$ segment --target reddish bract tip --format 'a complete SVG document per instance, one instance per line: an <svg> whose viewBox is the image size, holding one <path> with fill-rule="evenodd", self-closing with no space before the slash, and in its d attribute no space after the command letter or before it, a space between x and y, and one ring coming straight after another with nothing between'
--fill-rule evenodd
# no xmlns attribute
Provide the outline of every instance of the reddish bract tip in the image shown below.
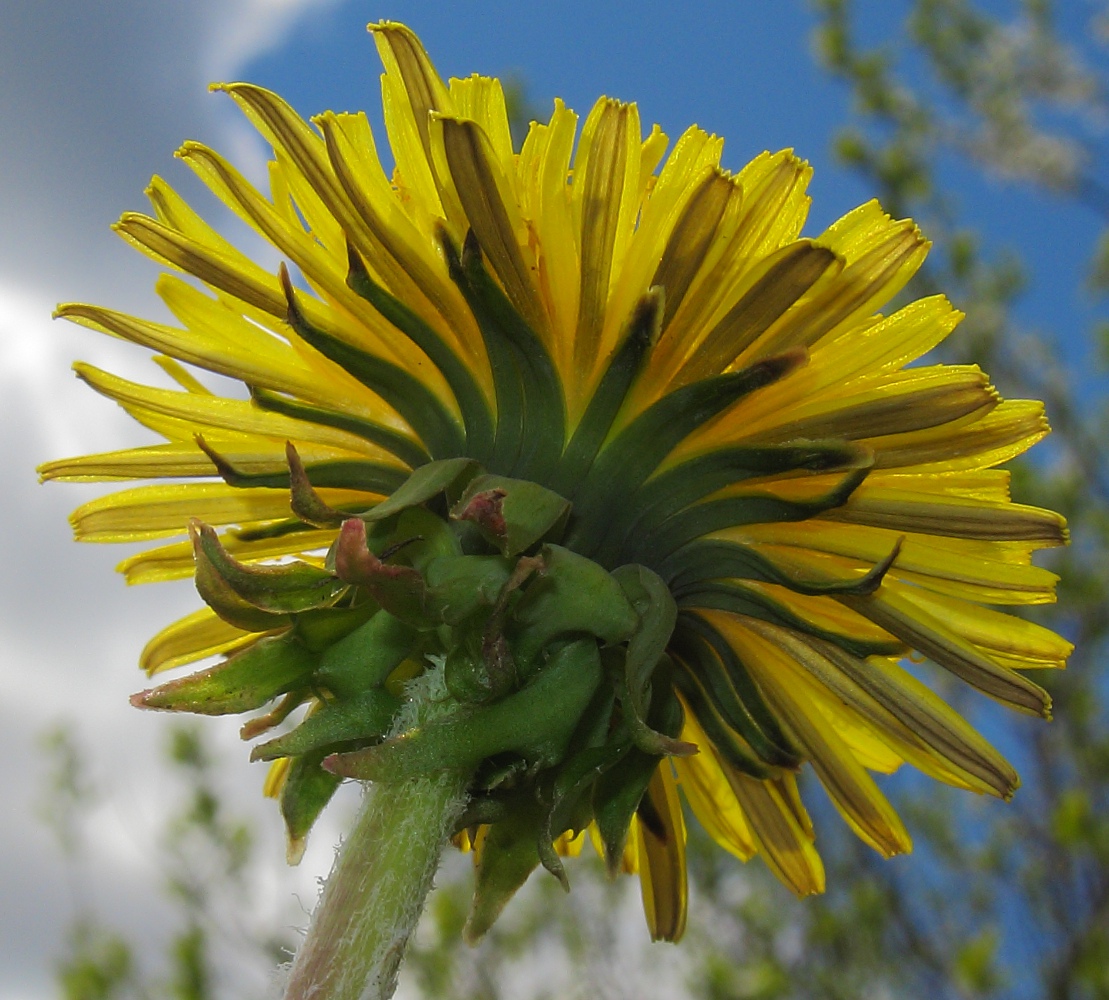
<svg viewBox="0 0 1109 1000"><path fill-rule="evenodd" d="M364 583L380 572L380 561L368 548L365 522L358 518L348 518L341 526L335 549L335 566L337 576L345 582L352 584Z"/></svg>
<svg viewBox="0 0 1109 1000"><path fill-rule="evenodd" d="M475 523L497 538L504 539L507 535L507 526L503 513L503 501L506 494L505 489L495 488L475 494L461 511L453 512L453 517L459 520L468 520Z"/></svg>

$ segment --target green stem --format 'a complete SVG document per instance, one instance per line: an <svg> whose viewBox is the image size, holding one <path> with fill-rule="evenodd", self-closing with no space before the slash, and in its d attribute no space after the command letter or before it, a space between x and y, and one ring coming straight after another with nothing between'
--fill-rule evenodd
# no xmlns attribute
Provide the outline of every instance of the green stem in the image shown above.
<svg viewBox="0 0 1109 1000"><path fill-rule="evenodd" d="M342 845L303 942L295 957L286 988L285 1000L389 1000L395 991L398 972L409 938L417 924L444 849L467 802L468 772L442 771L432 775L393 782L376 782L368 788L353 829ZM448 713L457 705L446 692L441 666L434 667L409 686L408 701L398 717L395 730L400 732Z"/></svg>
<svg viewBox="0 0 1109 1000"><path fill-rule="evenodd" d="M466 802L466 777L452 771L434 777L415 779L394 784L376 784L368 790L355 826L343 845L313 917L306 939L295 957L284 1000L388 1000L395 990L398 971L408 940L417 923L447 840Z"/></svg>

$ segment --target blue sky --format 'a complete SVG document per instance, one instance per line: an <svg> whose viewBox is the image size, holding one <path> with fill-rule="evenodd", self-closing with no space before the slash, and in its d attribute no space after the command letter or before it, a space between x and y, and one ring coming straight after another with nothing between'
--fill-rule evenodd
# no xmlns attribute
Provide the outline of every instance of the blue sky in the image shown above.
<svg viewBox="0 0 1109 1000"><path fill-rule="evenodd" d="M185 138L204 140L249 168L260 163L261 150L226 97L204 92L211 79L246 78L280 91L302 112L366 109L377 120L379 66L366 21L401 19L416 29L444 75L520 75L542 109L557 95L583 115L600 93L638 102L644 124L658 121L673 141L692 122L726 137L724 165L737 169L761 150L791 147L814 164L812 234L872 194L831 160L828 142L850 113L847 93L816 68L810 51L811 12L802 0L710 0L678 14L657 0L557 3L328 0L199 0L178 6L123 0L98 5L62 0L17 6L0 39L0 219L7 239L0 241L0 442L9 479L4 501L7 530L0 538L0 560L18 568L1 580L0 777L17 819L0 827L0 955L0 1000L40 1000L51 995L49 963L72 905L52 846L32 814L43 767L33 737L51 722L67 718L91 749L90 765L109 794L95 818L91 850L99 872L91 890L121 927L155 942L167 929L150 902L151 853L144 841L172 800L159 784L156 758L167 720L131 710L125 696L143 685L134 665L146 635L196 604L188 585L126 590L111 570L124 551L71 544L65 513L102 487L35 486L31 469L44 458L146 442L145 435L110 405L76 384L67 367L77 356L133 377L151 378L143 352L47 319L56 301L82 298L158 317L162 311L151 291L157 267L122 245L107 229L121 211L145 207L141 192L151 173L161 173L191 195L198 189L171 153ZM1102 308L1077 293L1099 226L1093 215L1015 184L987 182L949 161L964 219L983 230L983 244L992 252L1010 245L1025 256L1034 277L1017 315L1026 326L1055 330L1073 356L1083 351L1078 334ZM258 801L259 767L248 767L232 725L209 727L227 754L229 793L275 828L274 811ZM306 897L331 858L326 829L299 872L262 875L275 913L298 891ZM902 16L902 3L859 2L872 39ZM283 855L277 832L263 847L275 867Z"/></svg>

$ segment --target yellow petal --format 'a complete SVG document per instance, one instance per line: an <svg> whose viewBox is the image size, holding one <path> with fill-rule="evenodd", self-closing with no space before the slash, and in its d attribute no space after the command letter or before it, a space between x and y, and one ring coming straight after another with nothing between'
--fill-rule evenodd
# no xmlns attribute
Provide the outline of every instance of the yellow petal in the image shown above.
<svg viewBox="0 0 1109 1000"><path fill-rule="evenodd" d="M745 400L698 437L729 435L748 440L785 442L801 438L816 440L839 437L857 439L934 427L981 411L986 412L998 404L997 393L977 366L932 366L869 379L860 387L857 382L838 391L813 392L809 384L811 364Z"/></svg>
<svg viewBox="0 0 1109 1000"><path fill-rule="evenodd" d="M672 762L681 788L695 816L717 844L743 861L749 860L757 850L748 825L736 798L722 770L714 748L690 711L686 708L682 739L697 745L700 751L693 756L673 758Z"/></svg>
<svg viewBox="0 0 1109 1000"><path fill-rule="evenodd" d="M164 227L177 232L200 245L211 248L228 257L234 258L236 262L249 268L256 267L251 260L243 255L225 238L202 218L165 180L155 174L145 192L154 210L157 221ZM120 233L127 238L126 233Z"/></svg>
<svg viewBox="0 0 1109 1000"><path fill-rule="evenodd" d="M289 518L289 490L264 488L238 489L219 483L189 483L138 487L98 498L83 505L73 512L71 520L76 537L82 541L135 541L184 534L190 518L197 518L211 525L246 525ZM361 492L321 490L319 495L330 505L365 502L368 509L374 501L371 496Z"/></svg>
<svg viewBox="0 0 1109 1000"><path fill-rule="evenodd" d="M181 364L173 358L166 355L155 355L150 359L159 367L173 380L188 392L204 395L213 395L215 394Z"/></svg>
<svg viewBox="0 0 1109 1000"><path fill-rule="evenodd" d="M277 799L283 790L291 764L291 758L283 757L274 760L268 769L263 786L263 795L268 798Z"/></svg>
<svg viewBox="0 0 1109 1000"><path fill-rule="evenodd" d="M963 601L909 587L897 587L897 591L903 599L942 621L955 632L991 656L1005 654L1007 663L1025 669L1062 668L1074 645L1046 628L1028 620Z"/></svg>
<svg viewBox="0 0 1109 1000"><path fill-rule="evenodd" d="M909 588L885 585L872 597L858 598L846 596L839 598L901 638L908 644L984 693L1018 710L1050 718L1051 700L1047 692L1018 673L1000 664L948 626L947 622L928 613L913 597Z"/></svg>
<svg viewBox="0 0 1109 1000"><path fill-rule="evenodd" d="M842 332L823 341L812 350L813 366L829 372L828 385L834 385L855 377L897 370L921 357L945 339L963 318L963 313L953 307L943 295L933 295L907 304L889 317L877 316L871 321L847 327Z"/></svg>
<svg viewBox="0 0 1109 1000"><path fill-rule="evenodd" d="M573 360L573 348L579 301L579 255L567 181L578 117L560 101L556 101L554 111L548 125L533 125L520 156L521 184L525 213L532 227L538 271L538 285L546 306L551 334L550 348L567 390L577 382Z"/></svg>
<svg viewBox="0 0 1109 1000"><path fill-rule="evenodd" d="M702 178L698 183L684 185L684 201L671 205L660 204L671 191L666 183L672 156L645 211L655 208L654 216L661 216L665 207L670 209L668 216L659 218L655 225L660 232L656 235L644 230L653 219L646 218L637 233L635 249L657 266L650 281L627 282L635 287L661 286L665 293L665 308L659 352L675 339L666 337L666 327L677 311L718 241L721 225L742 196L742 191L735 179L725 174L711 160L708 164L701 158L694 159L690 165L703 165ZM706 152L719 154L719 150L705 142ZM655 243L648 242L653 234ZM624 269L630 270L631 262Z"/></svg>
<svg viewBox="0 0 1109 1000"><path fill-rule="evenodd" d="M735 305L684 358L681 368L674 374L669 384L671 388L721 373L742 353L743 349L781 318L801 298L812 291L823 280L831 281L842 266L842 261L826 248L804 241L799 241L769 255L745 275Z"/></svg>
<svg viewBox="0 0 1109 1000"><path fill-rule="evenodd" d="M449 82L449 91L459 117L476 122L489 143L491 151L508 185L507 190L514 204L519 202L519 193L515 187L515 158L504 93L500 80L474 74L464 79L452 78Z"/></svg>
<svg viewBox="0 0 1109 1000"><path fill-rule="evenodd" d="M817 240L847 260L847 266L840 274L751 346L737 361L741 366L792 347L816 345L825 336L834 337L838 332L890 300L911 278L926 256L928 245L911 220L894 221L883 212L877 202L873 201L848 214L826 230Z"/></svg>
<svg viewBox="0 0 1109 1000"><path fill-rule="evenodd" d="M428 144L428 114L434 111L449 113L454 111L452 97L439 76L417 36L406 26L396 22L385 21L369 26L387 74L396 78L401 85L411 114L412 123L418 132L426 150Z"/></svg>
<svg viewBox="0 0 1109 1000"><path fill-rule="evenodd" d="M956 786L1009 799L1021 782L1013 767L953 709L890 658L873 656L861 661L832 643L770 626L755 626L752 620L742 619L749 627L761 627L763 634L790 654L781 664L803 688L807 683L809 695L853 747L860 747L859 732L868 731L884 741L894 754L930 776ZM702 611L738 648L742 646L747 633L734 627L740 617Z"/></svg>
<svg viewBox="0 0 1109 1000"><path fill-rule="evenodd" d="M118 481L151 478L214 477L217 473L212 461L191 439L167 444L56 460L39 466L40 479L72 482L89 481ZM206 436L206 442L235 469L246 474L284 473L288 467L284 444L244 435L217 435ZM305 465L353 458L350 452L319 446L298 446L298 452Z"/></svg>
<svg viewBox="0 0 1109 1000"><path fill-rule="evenodd" d="M335 530L303 530L255 540L242 540L231 531L221 536L221 542L227 552L239 561L248 563L294 555L304 560L306 553L327 549L334 540ZM156 582L192 577L195 566L192 543L188 540L141 551L121 561L116 568L129 584Z"/></svg>
<svg viewBox="0 0 1109 1000"><path fill-rule="evenodd" d="M859 439L873 452L876 468L916 467L912 471L927 475L966 469L985 469L1005 462L1023 453L1050 432L1042 402L1021 400L1005 400L984 414L980 411L962 420L907 433Z"/></svg>
<svg viewBox="0 0 1109 1000"><path fill-rule="evenodd" d="M299 268L309 282L328 299L356 318L357 323L347 329L346 340L378 356L399 364L418 374L442 398L450 397L445 384L417 347L405 337L397 337L391 327L383 322L378 312L346 285L346 259L345 242L340 242L336 253L328 254L316 239L300 227L288 226L271 205L222 157L198 143L186 143L179 154L224 202L258 230Z"/></svg>
<svg viewBox="0 0 1109 1000"><path fill-rule="evenodd" d="M684 935L688 898L685 846L686 830L676 787L667 763L663 761L651 779L633 825L643 903L648 927L652 940L678 941Z"/></svg>
<svg viewBox="0 0 1109 1000"><path fill-rule="evenodd" d="M793 808L776 785L770 782L751 778L722 764L726 776L746 816L760 855L773 873L799 897L823 892L825 887L824 867L810 837L799 822Z"/></svg>
<svg viewBox="0 0 1109 1000"><path fill-rule="evenodd" d="M753 654L744 658L776 712L809 758L818 776L838 810L860 839L887 857L911 851L911 839L896 813L831 723L815 707L804 691L798 689L792 681L788 660L781 649L766 641L761 643L752 635ZM756 620L749 620L746 625L755 635L763 638L764 626ZM765 632L771 633L772 627L766 627Z"/></svg>
<svg viewBox="0 0 1109 1000"><path fill-rule="evenodd" d="M822 515L826 519L906 531L930 533L942 536L989 541L1024 541L1040 546L1064 545L1067 540L1065 520L1053 511L1008 502L980 500L955 496L933 499L909 489L868 488L865 483L843 506Z"/></svg>
<svg viewBox="0 0 1109 1000"><path fill-rule="evenodd" d="M493 145L476 122L436 115L430 125L434 148L442 147L447 178L452 183L469 225L513 304L534 331L543 331L546 326L546 318L542 311L532 275L535 269L534 259L528 244L528 233L523 221L510 177L502 168Z"/></svg>
<svg viewBox="0 0 1109 1000"><path fill-rule="evenodd" d="M585 830L576 832L566 831L555 839L553 847L560 856L573 857L579 856L584 845L585 839Z"/></svg>
<svg viewBox="0 0 1109 1000"><path fill-rule="evenodd" d="M727 533L729 538L744 539L748 545L795 578L830 581L857 578L887 557L900 540L901 547L889 577L952 596L987 603L1012 604L1034 604L1054 601L1055 573L1028 564L1031 547L1025 547L1021 566L1013 550L997 552L968 552L961 539L945 539L923 534L903 534L892 530L834 522L818 517L804 522L754 525Z"/></svg>
<svg viewBox="0 0 1109 1000"><path fill-rule="evenodd" d="M217 617L211 609L205 607L173 623L160 631L147 642L140 656L140 665L147 674L151 675L220 653L227 653L256 639L257 635L232 626Z"/></svg>
<svg viewBox="0 0 1109 1000"><path fill-rule="evenodd" d="M278 341L221 304L206 297L175 279L167 279L159 288L170 307L181 311L188 329L179 329L153 323L100 307L77 303L59 305L56 315L93 329L119 336L155 350L164 351L181 360L257 386L292 393L321 402L328 398L319 379L301 362L296 353L287 343ZM330 404L343 406L343 390L349 377L337 377L326 389L335 394L330 397ZM219 314L200 315L205 308L196 300L186 303L193 295ZM356 403L349 408L365 409Z"/></svg>
<svg viewBox="0 0 1109 1000"><path fill-rule="evenodd" d="M314 120L322 131L331 166L353 209L353 219L345 220L348 234L369 268L382 284L420 316L467 361L488 393L491 383L480 335L458 289L447 275L445 263L429 226L419 227L403 209L394 188L384 174L374 146L372 134L365 115L336 115L328 112Z"/></svg>
<svg viewBox="0 0 1109 1000"><path fill-rule="evenodd" d="M405 26L392 22L369 25L386 71L382 78L382 91L386 128L398 170L414 194L432 212L445 216L457 229L463 217L459 206L442 203L440 187L436 182L431 163L429 117L431 112L455 113L453 100L416 36ZM463 234L456 231L455 236L460 239Z"/></svg>
<svg viewBox="0 0 1109 1000"><path fill-rule="evenodd" d="M640 126L636 106L602 98L595 106L584 125L574 168L575 183L572 187L572 207L575 226L578 232L581 267L579 311L574 347L574 359L580 378L591 374L599 358L605 356L613 345L602 343L607 305L612 281L619 272L639 207L638 183L641 151Z"/></svg>
<svg viewBox="0 0 1109 1000"><path fill-rule="evenodd" d="M98 392L128 407L135 407L184 421L196 428L210 427L279 440L309 441L401 468L394 457L366 440L350 433L260 410L246 401L213 396L203 396L144 386L122 379L83 363L77 363L74 367L80 377Z"/></svg>
<svg viewBox="0 0 1109 1000"><path fill-rule="evenodd" d="M818 630L874 645L898 648L899 641L887 631L857 612L828 597L799 594L782 585L753 580L728 580L729 585L741 593L747 592L757 604L767 605L785 617L798 619L801 626L808 624Z"/></svg>

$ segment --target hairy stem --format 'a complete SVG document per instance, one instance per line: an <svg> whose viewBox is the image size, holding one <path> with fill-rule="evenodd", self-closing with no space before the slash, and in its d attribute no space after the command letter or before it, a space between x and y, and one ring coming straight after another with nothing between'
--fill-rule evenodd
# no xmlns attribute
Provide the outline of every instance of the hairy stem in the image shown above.
<svg viewBox="0 0 1109 1000"><path fill-rule="evenodd" d="M393 995L406 944L419 918L448 837L465 803L465 777L449 771L437 776L375 786L369 789L353 830L343 844L332 873L324 889L305 940L297 954L287 987L286 1000L386 1000Z"/></svg>
<svg viewBox="0 0 1109 1000"><path fill-rule="evenodd" d="M446 843L467 802L468 773L444 771L425 777L375 784L368 788L354 827L342 845L302 945L294 959L284 1000L387 1000L393 995L406 945L417 924ZM403 731L456 707L442 683L441 668L435 667L409 686L409 700L397 721L396 731Z"/></svg>

